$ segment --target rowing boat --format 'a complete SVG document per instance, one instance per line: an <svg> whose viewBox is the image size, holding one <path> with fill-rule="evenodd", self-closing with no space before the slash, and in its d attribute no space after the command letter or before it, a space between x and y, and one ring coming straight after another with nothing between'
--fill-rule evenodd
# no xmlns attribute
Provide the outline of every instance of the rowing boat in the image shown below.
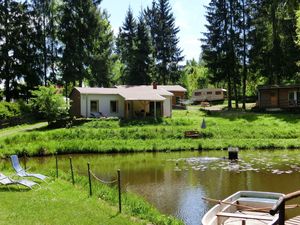
<svg viewBox="0 0 300 225"><path fill-rule="evenodd" d="M224 201L217 201L218 203L206 213L202 219L202 224L205 225L275 225L278 221L278 214L273 215L275 216L270 215L269 211L284 194L278 193L268 192L246 191L239 191L223 200ZM206 200L213 201L215 200L208 199Z"/></svg>

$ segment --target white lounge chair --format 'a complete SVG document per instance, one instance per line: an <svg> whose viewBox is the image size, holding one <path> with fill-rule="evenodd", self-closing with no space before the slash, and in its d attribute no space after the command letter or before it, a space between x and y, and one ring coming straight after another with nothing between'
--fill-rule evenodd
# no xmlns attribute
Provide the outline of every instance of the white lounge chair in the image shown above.
<svg viewBox="0 0 300 225"><path fill-rule="evenodd" d="M34 177L38 179L40 179L44 181L47 177L47 176L40 174L31 173L27 173L26 170L23 169L20 165L19 160L17 155L10 155L11 159L12 165L16 172L18 176L23 177Z"/></svg>
<svg viewBox="0 0 300 225"><path fill-rule="evenodd" d="M10 185L20 185L30 188L31 190L33 186L38 185L37 183L29 180L13 180L13 179L9 177L4 175L5 174L0 173L0 184L3 185L7 186Z"/></svg>

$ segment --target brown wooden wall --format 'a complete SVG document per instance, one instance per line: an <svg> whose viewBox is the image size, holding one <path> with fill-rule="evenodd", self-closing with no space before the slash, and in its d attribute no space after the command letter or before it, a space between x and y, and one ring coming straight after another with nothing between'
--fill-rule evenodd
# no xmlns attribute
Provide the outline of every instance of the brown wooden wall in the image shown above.
<svg viewBox="0 0 300 225"><path fill-rule="evenodd" d="M71 104L70 111L70 115L72 116L81 117L81 99L80 92L78 90L74 89L73 89L70 95Z"/></svg>
<svg viewBox="0 0 300 225"><path fill-rule="evenodd" d="M173 96L172 97L172 105L176 105L176 97L179 97L181 99L185 99L185 92L181 92L177 91L178 92L173 91L169 91L175 95Z"/></svg>
<svg viewBox="0 0 300 225"><path fill-rule="evenodd" d="M284 88L278 89L272 88L274 89L265 89L258 91L260 92L258 102L259 100L259 107L262 108L289 108L294 107L289 105L289 100L288 98L289 92L298 91L298 89L296 88Z"/></svg>

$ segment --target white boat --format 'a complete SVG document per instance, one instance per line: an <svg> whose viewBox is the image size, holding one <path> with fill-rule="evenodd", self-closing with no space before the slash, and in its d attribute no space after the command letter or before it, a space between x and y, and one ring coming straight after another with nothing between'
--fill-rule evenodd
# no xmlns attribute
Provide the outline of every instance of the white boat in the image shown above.
<svg viewBox="0 0 300 225"><path fill-rule="evenodd" d="M279 193L267 192L245 191L239 191L225 199L221 201L207 212L202 219L202 224L205 225L275 225L278 221L278 213L273 216L269 214L269 211L284 194Z"/></svg>

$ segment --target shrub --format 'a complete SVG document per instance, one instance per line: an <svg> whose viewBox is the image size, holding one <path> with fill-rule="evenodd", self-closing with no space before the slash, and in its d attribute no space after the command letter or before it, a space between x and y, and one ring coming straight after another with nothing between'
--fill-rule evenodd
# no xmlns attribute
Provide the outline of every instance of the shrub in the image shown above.
<svg viewBox="0 0 300 225"><path fill-rule="evenodd" d="M0 102L0 119L9 119L15 117L17 117L21 115L21 112L20 107L18 103L2 102Z"/></svg>

